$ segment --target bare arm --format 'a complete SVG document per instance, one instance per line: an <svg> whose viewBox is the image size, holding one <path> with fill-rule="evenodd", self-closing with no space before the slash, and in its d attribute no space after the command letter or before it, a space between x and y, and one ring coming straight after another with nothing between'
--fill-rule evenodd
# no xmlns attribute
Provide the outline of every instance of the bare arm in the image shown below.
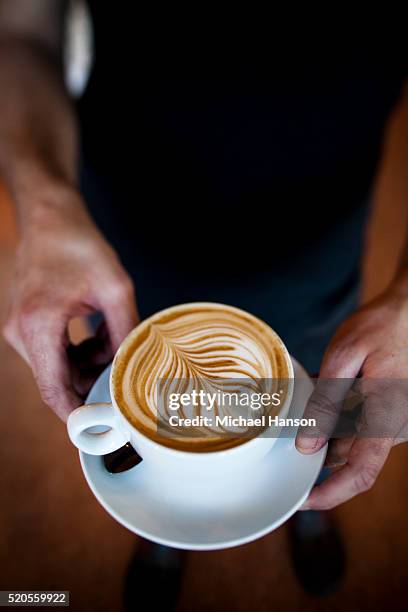
<svg viewBox="0 0 408 612"><path fill-rule="evenodd" d="M62 37L66 0L0 0L0 155L0 171L17 207L20 237L16 257L16 267L9 313L4 330L5 337L30 365L44 400L64 420L72 409L80 404L94 373L109 360L123 338L136 323L137 318L133 286L116 255L101 235L88 214L77 186L78 133L74 109L64 86L62 67ZM70 347L67 329L70 318L101 310L107 323L93 340L80 347Z"/></svg>
<svg viewBox="0 0 408 612"><path fill-rule="evenodd" d="M34 189L41 192L43 186L47 191L51 183L75 186L78 143L76 120L72 105L63 83L62 62L62 37L66 0L0 0L0 90L4 93L0 98L0 170L17 204L21 222L33 211L32 203L27 204L26 195Z"/></svg>

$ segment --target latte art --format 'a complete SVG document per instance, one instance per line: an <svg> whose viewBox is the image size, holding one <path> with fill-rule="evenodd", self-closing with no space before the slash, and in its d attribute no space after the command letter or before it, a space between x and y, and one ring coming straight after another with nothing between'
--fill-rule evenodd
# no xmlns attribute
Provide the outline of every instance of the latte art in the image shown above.
<svg viewBox="0 0 408 612"><path fill-rule="evenodd" d="M216 304L204 303L179 306L162 311L140 324L125 341L115 359L112 383L115 400L125 417L143 434L162 444L184 450L195 451L219 450L246 442L245 428L238 431L233 435L222 426L213 425L174 430L167 424L172 413L166 400L170 394L200 392L214 395L221 388L228 393L241 392L244 387L247 393L283 393L282 402L288 390L289 368L286 350L281 340L265 323L238 309ZM178 417L203 417L208 414L205 406L199 404L176 411ZM225 406L217 402L212 408L219 417L237 415L237 407L233 405ZM268 407L269 412L273 409L275 415L280 410L275 406Z"/></svg>

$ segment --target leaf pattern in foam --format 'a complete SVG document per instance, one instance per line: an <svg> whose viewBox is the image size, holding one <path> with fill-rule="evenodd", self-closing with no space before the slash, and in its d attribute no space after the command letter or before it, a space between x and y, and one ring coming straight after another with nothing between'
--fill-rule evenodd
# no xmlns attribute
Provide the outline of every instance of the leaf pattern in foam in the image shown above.
<svg viewBox="0 0 408 612"><path fill-rule="evenodd" d="M276 389L279 367L277 356L281 352L272 331L263 324L255 325L252 319L245 318L236 312L209 309L204 313L184 312L170 320L152 322L143 340L130 357L123 379L129 408L145 430L156 427L158 416L169 416L169 410L166 403L159 402L158 393L159 383L163 383L160 389L161 397L168 397L170 393L185 393L201 389L208 393L214 393L221 388L231 393L243 391L243 386L249 392L272 392ZM235 413L233 407L216 404L213 413L222 416ZM205 415L205 407L193 407L193 412L180 409L179 416ZM214 433L222 431L223 427L214 429ZM196 434L203 433L202 428L198 428ZM265 384L265 380L270 381L269 387Z"/></svg>

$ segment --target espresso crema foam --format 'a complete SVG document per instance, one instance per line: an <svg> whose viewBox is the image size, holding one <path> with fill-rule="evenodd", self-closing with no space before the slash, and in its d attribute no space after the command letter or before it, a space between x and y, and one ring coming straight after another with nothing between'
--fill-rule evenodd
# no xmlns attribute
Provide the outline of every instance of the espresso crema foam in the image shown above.
<svg viewBox="0 0 408 612"><path fill-rule="evenodd" d="M180 417L190 416L183 407L173 412L163 400L161 389L168 387L172 393L203 389L207 392L214 392L224 384L226 390L231 391L236 387L271 393L280 391L283 402L288 391L288 383L291 376L286 349L277 334L263 322L250 314L232 307L209 303L197 303L172 307L158 313L141 323L125 340L115 358L113 366L112 389L116 403L127 420L144 435L161 444L181 450L196 452L216 451L238 445L248 440L245 430L233 435L222 427L167 427L167 419L171 414ZM214 409L218 415L236 414L234 408L216 405ZM208 412L205 407L194 407L194 416L206 416ZM278 414L280 407L273 407L274 415Z"/></svg>

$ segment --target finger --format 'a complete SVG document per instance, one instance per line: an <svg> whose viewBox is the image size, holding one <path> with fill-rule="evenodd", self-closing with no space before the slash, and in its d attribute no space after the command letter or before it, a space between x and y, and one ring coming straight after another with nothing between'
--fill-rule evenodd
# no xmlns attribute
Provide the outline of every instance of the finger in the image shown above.
<svg viewBox="0 0 408 612"><path fill-rule="evenodd" d="M71 374L66 350L67 344L67 322L63 317L57 318L54 312L53 317L43 313L37 313L29 319L29 323L24 325L23 336L30 363L43 400L46 404L50 406L62 420L66 421L70 412L81 404L82 400L72 386Z"/></svg>
<svg viewBox="0 0 408 612"><path fill-rule="evenodd" d="M72 372L72 385L74 390L79 397L85 400L95 382L105 369L107 364L102 364L100 365L96 365L80 371L75 368Z"/></svg>
<svg viewBox="0 0 408 612"><path fill-rule="evenodd" d="M106 321L113 353L115 353L124 339L128 334L137 324L139 320L136 304L136 300L133 285L126 276L124 279L115 282L100 299L100 305Z"/></svg>
<svg viewBox="0 0 408 612"><path fill-rule="evenodd" d="M365 354L362 350L358 350L351 344L343 340L341 344L337 343L328 348L323 360L319 378L307 404L303 417L308 420L312 419L316 422L316 426L306 426L300 428L296 438L296 446L299 451L305 453L315 453L325 445L333 431L344 400L365 359Z"/></svg>
<svg viewBox="0 0 408 612"><path fill-rule="evenodd" d="M350 450L347 464L327 478L324 482L313 489L308 499L301 509L325 510L330 509L371 488L375 482L386 460L393 445L393 440L389 438L360 438L355 440Z"/></svg>
<svg viewBox="0 0 408 612"><path fill-rule="evenodd" d="M10 296L10 301L8 307L7 315L2 329L4 337L9 344L28 364L30 362L20 334L17 311L18 313L16 294L16 287L13 283L11 287Z"/></svg>
<svg viewBox="0 0 408 612"><path fill-rule="evenodd" d="M67 350L69 358L73 366L79 369L92 367L96 365L107 364L113 357L113 353L105 321L102 321L95 332L94 336L86 339L78 344L70 344Z"/></svg>
<svg viewBox="0 0 408 612"><path fill-rule="evenodd" d="M6 321L3 327L3 335L6 340L13 349L29 364L29 358L23 341L21 335L19 331L19 327L17 321L13 316L9 316Z"/></svg>
<svg viewBox="0 0 408 612"><path fill-rule="evenodd" d="M325 462L325 466L332 468L340 466L346 464L350 451L355 439L355 436L351 436L349 437L341 438L332 440L329 445L327 456Z"/></svg>
<svg viewBox="0 0 408 612"><path fill-rule="evenodd" d="M72 384L77 393L84 399L95 381L112 359L113 353L105 322L102 322L98 328L94 337L85 340L77 345L70 345L67 350L71 368Z"/></svg>

